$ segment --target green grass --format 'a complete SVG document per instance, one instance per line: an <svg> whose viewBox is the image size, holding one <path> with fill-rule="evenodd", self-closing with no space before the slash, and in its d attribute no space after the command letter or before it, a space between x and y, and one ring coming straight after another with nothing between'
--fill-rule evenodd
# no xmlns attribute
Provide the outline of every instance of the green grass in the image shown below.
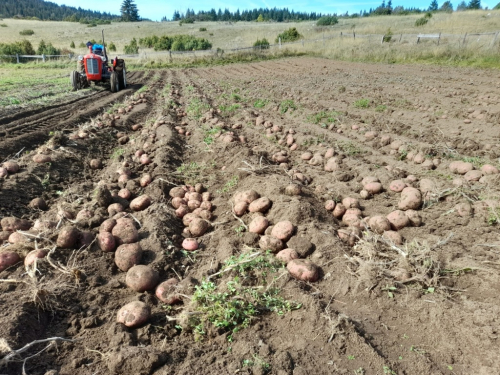
<svg viewBox="0 0 500 375"><path fill-rule="evenodd" d="M204 132L204 138L203 140L205 144L210 145L214 142L214 140L213 135L214 135L220 132L223 132L223 129L219 127L210 128L205 126L206 127L202 127L202 128Z"/></svg>
<svg viewBox="0 0 500 375"><path fill-rule="evenodd" d="M224 116L228 116L231 115L239 109L241 108L241 105L239 104L233 104L229 105L220 105L217 107L221 110L221 114Z"/></svg>
<svg viewBox="0 0 500 375"><path fill-rule="evenodd" d="M202 115L203 113L207 111L210 107L207 103L202 102L201 100L197 98L193 98L189 103L187 107L187 114L196 119L199 119Z"/></svg>
<svg viewBox="0 0 500 375"><path fill-rule="evenodd" d="M282 114L286 113L291 110L296 110L297 108L293 100L285 100L280 103L280 111Z"/></svg>
<svg viewBox="0 0 500 375"><path fill-rule="evenodd" d="M318 124L322 122L332 123L337 121L338 119L339 113L335 111L325 112L327 111L320 111L320 112L308 116L308 121L309 121L314 124Z"/></svg>
<svg viewBox="0 0 500 375"><path fill-rule="evenodd" d="M350 141L340 141L336 143L337 147L344 153L350 156L352 156L359 155L363 153L363 150L358 146L354 143Z"/></svg>
<svg viewBox="0 0 500 375"><path fill-rule="evenodd" d="M183 163L181 166L176 169L176 174L187 184L193 185L198 182L202 179L202 174L209 166L205 164L199 164L196 162L192 162L187 164Z"/></svg>
<svg viewBox="0 0 500 375"><path fill-rule="evenodd" d="M370 105L370 100L365 98L361 99L360 99L354 102L354 106L357 108L368 108Z"/></svg>
<svg viewBox="0 0 500 375"><path fill-rule="evenodd" d="M232 190L238 183L238 176L233 176L230 180L226 182L222 189L217 190L217 193L221 194L222 193L226 193Z"/></svg>
<svg viewBox="0 0 500 375"><path fill-rule="evenodd" d="M268 104L269 100L265 99L257 99L254 103L254 107L257 108L263 108Z"/></svg>

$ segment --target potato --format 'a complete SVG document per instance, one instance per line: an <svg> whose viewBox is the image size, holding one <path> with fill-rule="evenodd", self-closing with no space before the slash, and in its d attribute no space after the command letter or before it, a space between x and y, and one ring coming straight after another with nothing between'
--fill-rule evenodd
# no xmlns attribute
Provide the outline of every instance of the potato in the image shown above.
<svg viewBox="0 0 500 375"><path fill-rule="evenodd" d="M472 163L465 162L461 161L455 161L451 163L450 162L449 168L452 173L459 174L463 175L470 171L474 169L474 167Z"/></svg>
<svg viewBox="0 0 500 375"><path fill-rule="evenodd" d="M345 214L346 210L345 206L341 203L337 203L333 211L333 216L338 219L343 218L341 217Z"/></svg>
<svg viewBox="0 0 500 375"><path fill-rule="evenodd" d="M79 237L79 231L75 228L71 226L66 226L61 229L57 238L56 245L61 248L72 249L76 247L77 241Z"/></svg>
<svg viewBox="0 0 500 375"><path fill-rule="evenodd" d="M152 161L152 159L146 154L142 154L144 155L141 155L139 160L142 165L147 165L151 163Z"/></svg>
<svg viewBox="0 0 500 375"><path fill-rule="evenodd" d="M189 230L195 238L201 236L206 233L207 230L209 229L210 225L206 220L199 218L194 218L189 225Z"/></svg>
<svg viewBox="0 0 500 375"><path fill-rule="evenodd" d="M382 192L383 191L383 187L381 183L379 182L370 182L364 185L364 190L371 194L378 194Z"/></svg>
<svg viewBox="0 0 500 375"><path fill-rule="evenodd" d="M131 198L132 194L130 190L126 188L124 188L120 190L117 195L119 195L117 196L126 200L129 200Z"/></svg>
<svg viewBox="0 0 500 375"><path fill-rule="evenodd" d="M143 302L139 301L134 301L127 304L120 309L117 314L117 322L121 323L128 327L136 327L141 325L145 323L150 319L151 315L151 311L149 307Z"/></svg>
<svg viewBox="0 0 500 375"><path fill-rule="evenodd" d="M362 185L366 185L370 183L376 182L380 182L380 181L377 177L373 176L368 176L364 178L363 178L361 182Z"/></svg>
<svg viewBox="0 0 500 375"><path fill-rule="evenodd" d="M194 210L200 207L201 205L200 201L196 200L189 200L187 204L187 205L190 210Z"/></svg>
<svg viewBox="0 0 500 375"><path fill-rule="evenodd" d="M345 211L347 212L342 216L342 222L348 225L349 226L361 227L361 215L354 213L356 212L350 211L353 209Z"/></svg>
<svg viewBox="0 0 500 375"><path fill-rule="evenodd" d="M36 209L38 209L44 211L48 209L48 207L44 199L42 198L35 198L29 202L29 207Z"/></svg>
<svg viewBox="0 0 500 375"><path fill-rule="evenodd" d="M419 188L422 193L425 193L434 191L436 189L436 185L434 181L429 179L421 179L419 184Z"/></svg>
<svg viewBox="0 0 500 375"><path fill-rule="evenodd" d="M48 155L40 154L36 154L38 155L34 155L32 159L34 163L50 163L52 160L50 156Z"/></svg>
<svg viewBox="0 0 500 375"><path fill-rule="evenodd" d="M24 264L25 266L29 266L31 265L40 259L44 258L48 253L48 251L46 250L41 249L37 250L33 250L27 254L25 259L24 260Z"/></svg>
<svg viewBox="0 0 500 375"><path fill-rule="evenodd" d="M481 170L485 176L486 175L498 174L499 172L498 168L495 167L495 166L488 164L486 164L481 167Z"/></svg>
<svg viewBox="0 0 500 375"><path fill-rule="evenodd" d="M409 225L410 222L407 215L406 215L404 211L398 210L396 210L387 215L386 217L390 224L392 229L397 231Z"/></svg>
<svg viewBox="0 0 500 375"><path fill-rule="evenodd" d="M313 282L318 280L319 276L319 270L317 266L311 262L307 260L301 259L293 259L287 264L287 268L290 274L295 278L302 281L308 281Z"/></svg>
<svg viewBox="0 0 500 375"><path fill-rule="evenodd" d="M77 242L77 247L78 249L82 249L87 247L91 245L95 239L95 237L94 233L87 231L83 231L82 233L81 231Z"/></svg>
<svg viewBox="0 0 500 375"><path fill-rule="evenodd" d="M170 197L174 198L176 197L180 198L184 198L186 191L181 187L175 187L171 189L169 193Z"/></svg>
<svg viewBox="0 0 500 375"><path fill-rule="evenodd" d="M403 239L401 235L401 234L396 231L386 231L382 234L382 238L396 245L402 245L403 243Z"/></svg>
<svg viewBox="0 0 500 375"><path fill-rule="evenodd" d="M5 217L0 220L0 224L2 228L2 230L12 232L18 230L29 230L31 227L31 222L27 220L14 217Z"/></svg>
<svg viewBox="0 0 500 375"><path fill-rule="evenodd" d="M340 159L336 157L330 157L325 164L324 169L325 171L330 172L336 171L340 169L341 159Z"/></svg>
<svg viewBox="0 0 500 375"><path fill-rule="evenodd" d="M176 197L171 200L171 204L173 208L177 209L182 206L182 205L187 206L187 201L183 198Z"/></svg>
<svg viewBox="0 0 500 375"><path fill-rule="evenodd" d="M211 202L206 201L202 201L200 205L200 208L204 210L211 211L213 210L213 206Z"/></svg>
<svg viewBox="0 0 500 375"><path fill-rule="evenodd" d="M282 221L280 222L279 222L272 228L271 235L285 242L289 240L292 236L295 230L295 228L293 224L289 221Z"/></svg>
<svg viewBox="0 0 500 375"><path fill-rule="evenodd" d="M77 214L75 220L78 221L82 221L90 219L93 217L94 213L93 211L86 209L81 209Z"/></svg>
<svg viewBox="0 0 500 375"><path fill-rule="evenodd" d="M298 259L299 257L298 253L293 249L289 248L277 252L279 253L276 254L276 258L284 263L288 264L291 260L295 259Z"/></svg>
<svg viewBox="0 0 500 375"><path fill-rule="evenodd" d="M401 180L395 180L391 182L389 186L389 189L394 192L400 192L407 186L405 182Z"/></svg>
<svg viewBox="0 0 500 375"><path fill-rule="evenodd" d="M0 167L0 178L4 178L4 177L8 176L8 172L6 168L2 167Z"/></svg>
<svg viewBox="0 0 500 375"><path fill-rule="evenodd" d="M454 208L458 216L463 217L467 217L472 216L473 212L473 207L468 202L464 202L456 205L455 208Z"/></svg>
<svg viewBox="0 0 500 375"><path fill-rule="evenodd" d="M126 285L133 290L137 292L142 292L154 289L158 285L159 281L159 276L158 272L149 266L143 265L135 265L128 270L126 276Z"/></svg>
<svg viewBox="0 0 500 375"><path fill-rule="evenodd" d="M415 227L417 227L421 225L422 223L422 219L420 215L417 211L413 210L409 209L411 210L406 210L406 212L405 213L408 218L411 225Z"/></svg>
<svg viewBox="0 0 500 375"><path fill-rule="evenodd" d="M158 285L155 291L155 294L158 299L164 303L170 305L181 301L181 297L178 293L178 287L179 281L175 278L171 278L163 282Z"/></svg>
<svg viewBox="0 0 500 375"><path fill-rule="evenodd" d="M201 203L202 201L202 195L196 192L190 192L188 197L189 201L197 201Z"/></svg>
<svg viewBox="0 0 500 375"><path fill-rule="evenodd" d="M239 192L235 193L233 198L235 203L240 202L245 202L248 204L250 204L258 199L259 199L260 196L256 191L252 190L246 190L248 191Z"/></svg>
<svg viewBox="0 0 500 375"><path fill-rule="evenodd" d="M134 211L140 211L144 210L150 206L151 204L151 200L149 196L147 195L142 195L130 201L130 208Z"/></svg>
<svg viewBox="0 0 500 375"><path fill-rule="evenodd" d="M117 244L120 245L128 243L133 243L138 241L138 233L133 220L128 218L121 218L117 220L117 224L113 227L112 232L113 235Z"/></svg>
<svg viewBox="0 0 500 375"><path fill-rule="evenodd" d="M329 159L335 155L335 150L332 148L328 148L324 156L325 159Z"/></svg>
<svg viewBox="0 0 500 375"><path fill-rule="evenodd" d="M103 231L98 234L97 239L98 244L100 249L105 252L110 252L114 251L116 246L116 242L115 237L109 232Z"/></svg>
<svg viewBox="0 0 500 375"><path fill-rule="evenodd" d="M480 180L484 173L478 170L473 170L468 172L464 175L464 179L469 182L475 182Z"/></svg>
<svg viewBox="0 0 500 375"><path fill-rule="evenodd" d="M301 159L307 161L311 160L313 157L313 156L312 152L308 151L304 152L301 156Z"/></svg>
<svg viewBox="0 0 500 375"><path fill-rule="evenodd" d="M326 201L324 206L327 211L333 211L336 205L335 201L331 200L328 200Z"/></svg>
<svg viewBox="0 0 500 375"><path fill-rule="evenodd" d="M411 187L407 187L403 189L398 206L398 208L402 210L417 209L422 205L422 197L421 193L418 189Z"/></svg>
<svg viewBox="0 0 500 375"><path fill-rule="evenodd" d="M251 202L248 208L249 212L265 212L271 207L272 203L269 198L265 197L262 197Z"/></svg>
<svg viewBox="0 0 500 375"><path fill-rule="evenodd" d="M11 174L16 173L19 171L19 166L17 162L11 160L4 163L3 164L3 169L4 167L7 171L7 172Z"/></svg>
<svg viewBox="0 0 500 375"><path fill-rule="evenodd" d="M117 247L115 254L115 263L120 270L126 272L131 268L141 262L143 252L142 248L139 243L134 243L130 244L124 244Z"/></svg>
<svg viewBox="0 0 500 375"><path fill-rule="evenodd" d="M356 227L347 227L349 228L339 229L337 233L340 239L351 246L354 246L356 243L361 237L362 236L362 232L360 228Z"/></svg>
<svg viewBox="0 0 500 375"><path fill-rule="evenodd" d="M145 187L149 185L152 181L152 178L150 174L144 174L140 179L140 185L141 187Z"/></svg>
<svg viewBox="0 0 500 375"><path fill-rule="evenodd" d="M23 234L16 232L14 232L10 234L8 240L9 243L14 244L20 243L27 242L29 241L27 237L26 238Z"/></svg>
<svg viewBox="0 0 500 375"><path fill-rule="evenodd" d="M200 208L202 210L199 213L200 218L204 219L208 221L212 220L213 218L213 216L211 212L207 210L204 210Z"/></svg>
<svg viewBox="0 0 500 375"><path fill-rule="evenodd" d="M195 192L196 192L200 194L203 192L204 188L203 184L199 183L198 183L194 185Z"/></svg>
<svg viewBox="0 0 500 375"><path fill-rule="evenodd" d="M175 211L176 216L180 218L184 218L188 213L189 215L189 210L187 206L183 204L179 206Z"/></svg>
<svg viewBox="0 0 500 375"><path fill-rule="evenodd" d="M347 208L345 209L354 208L360 208L359 200L355 198L347 197L342 200L342 204Z"/></svg>
<svg viewBox="0 0 500 375"><path fill-rule="evenodd" d="M12 252L7 251L0 253L0 272L11 266L15 265L17 263L21 260L20 256L16 252Z"/></svg>
<svg viewBox="0 0 500 375"><path fill-rule="evenodd" d="M34 231L35 230L42 231L44 230L56 228L57 224L57 222L47 221L36 220L33 226ZM1 240L1 236L0 238Z"/></svg>
<svg viewBox="0 0 500 375"><path fill-rule="evenodd" d="M124 211L125 209L125 208L122 204L118 203L113 203L108 206L107 210L110 216L112 216L116 215L116 214Z"/></svg>
<svg viewBox="0 0 500 375"><path fill-rule="evenodd" d="M101 160L99 159L94 159L90 160L89 164L92 169L101 169L103 165Z"/></svg>
<svg viewBox="0 0 500 375"><path fill-rule="evenodd" d="M275 237L269 235L265 235L260 238L259 243L259 247L263 250L270 250L274 253L278 252L284 248L284 246L283 242L279 239Z"/></svg>
<svg viewBox="0 0 500 375"><path fill-rule="evenodd" d="M182 244L183 249L190 251L194 251L198 249L199 248L199 244L198 241L194 238L185 238L182 243Z"/></svg>
<svg viewBox="0 0 500 375"><path fill-rule="evenodd" d="M248 227L250 232L252 233L263 234L269 225L269 223L268 219L263 216L256 216L250 223Z"/></svg>
<svg viewBox="0 0 500 375"><path fill-rule="evenodd" d="M302 190L300 186L296 184L291 184L285 187L285 194L291 196L297 196L301 194L302 192Z"/></svg>
<svg viewBox="0 0 500 375"><path fill-rule="evenodd" d="M5 241L7 241L12 232L6 231L0 231L0 245Z"/></svg>
<svg viewBox="0 0 500 375"><path fill-rule="evenodd" d="M110 232L110 234L113 228L116 224L116 220L114 219L108 219L104 221L100 224L99 231Z"/></svg>
<svg viewBox="0 0 500 375"><path fill-rule="evenodd" d="M207 202L211 200L212 200L212 194L209 192L205 192L203 193L202 194L202 200L203 202Z"/></svg>
<svg viewBox="0 0 500 375"><path fill-rule="evenodd" d="M376 234L381 234L386 231L391 230L391 225L389 221L386 217L378 215L374 216L369 219L368 223L373 232L378 233Z"/></svg>
<svg viewBox="0 0 500 375"><path fill-rule="evenodd" d="M248 208L248 203L244 201L237 201L233 208L233 212L238 216L241 216L245 214Z"/></svg>
<svg viewBox="0 0 500 375"><path fill-rule="evenodd" d="M189 213L183 217L183 223L185 226L189 226L189 225L195 218L199 218L199 214Z"/></svg>

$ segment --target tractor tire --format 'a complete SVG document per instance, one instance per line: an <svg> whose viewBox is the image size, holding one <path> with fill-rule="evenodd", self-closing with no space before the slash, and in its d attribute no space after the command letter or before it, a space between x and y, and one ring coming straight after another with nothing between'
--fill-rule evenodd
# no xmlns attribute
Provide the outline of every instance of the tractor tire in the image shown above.
<svg viewBox="0 0 500 375"><path fill-rule="evenodd" d="M120 91L120 86L118 74L118 73L114 71L111 73L110 80L111 92L116 92Z"/></svg>
<svg viewBox="0 0 500 375"><path fill-rule="evenodd" d="M77 71L72 71L71 75L70 73L70 78L71 84L73 91L76 91L81 88L81 84L80 73Z"/></svg>
<svg viewBox="0 0 500 375"><path fill-rule="evenodd" d="M123 63L123 65L122 69L119 73L119 80L120 90L122 90L126 88L127 87L126 70L125 63Z"/></svg>

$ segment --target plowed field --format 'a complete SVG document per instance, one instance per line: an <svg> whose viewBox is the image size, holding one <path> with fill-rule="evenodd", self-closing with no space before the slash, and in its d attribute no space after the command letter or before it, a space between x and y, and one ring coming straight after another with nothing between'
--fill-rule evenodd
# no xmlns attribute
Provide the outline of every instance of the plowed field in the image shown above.
<svg viewBox="0 0 500 375"><path fill-rule="evenodd" d="M5 114L0 119L0 161L14 161L20 169L0 179L0 304L0 373L59 374L495 374L500 372L498 349L500 226L499 177L500 81L489 71L450 68L346 63L317 58L298 58L231 66L132 73L129 89L116 94L103 91L41 109ZM149 267L158 276L156 283L176 278L172 301L160 300L151 286L144 292L132 289L124 271L117 267L115 247L122 242L138 243L143 253L135 262ZM116 321L119 308L132 301L141 301L151 310L146 322L129 328ZM124 241L122 234L101 225L109 218L128 221L133 239ZM280 264L275 255L282 248L294 249L293 256L306 260ZM44 257L27 267L23 263L28 252L41 249ZM198 250L183 250L183 237L196 237ZM252 191L262 197L258 206L237 193ZM117 242L110 251L103 251L103 232ZM19 262L4 268L5 254L18 254ZM294 228L288 237L277 230L285 220ZM75 228L73 241L62 241L61 232ZM316 273L304 280L306 272L294 272L294 263ZM267 221L268 227L256 234L254 220ZM189 224L194 221L210 222L206 231ZM147 203L138 207L136 197ZM28 344L27 351L14 352Z"/></svg>

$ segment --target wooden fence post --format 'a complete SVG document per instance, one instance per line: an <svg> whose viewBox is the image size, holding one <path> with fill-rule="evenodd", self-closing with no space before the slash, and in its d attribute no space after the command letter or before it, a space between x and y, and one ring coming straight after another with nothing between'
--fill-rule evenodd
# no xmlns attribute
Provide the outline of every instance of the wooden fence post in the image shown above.
<svg viewBox="0 0 500 375"><path fill-rule="evenodd" d="M440 31L437 44L438 46L440 42L441 32Z"/></svg>
<svg viewBox="0 0 500 375"><path fill-rule="evenodd" d="M169 51L169 59L171 63L172 61L172 53L170 49Z"/></svg>
<svg viewBox="0 0 500 375"><path fill-rule="evenodd" d="M304 39L302 39L301 41L302 43L303 48L304 46Z"/></svg>
<svg viewBox="0 0 500 375"><path fill-rule="evenodd" d="M356 35L354 31L353 32L353 39L357 38L356 37Z"/></svg>
<svg viewBox="0 0 500 375"><path fill-rule="evenodd" d="M463 39L462 43L464 46L466 42L467 32L466 32Z"/></svg>
<svg viewBox="0 0 500 375"><path fill-rule="evenodd" d="M384 34L381 39L381 44L383 44L385 36Z"/></svg>
<svg viewBox="0 0 500 375"><path fill-rule="evenodd" d="M46 60L45 54L42 54L42 59L45 64Z"/></svg>
<svg viewBox="0 0 500 375"><path fill-rule="evenodd" d="M341 40L343 37L343 33L341 30L340 35Z"/></svg>
<svg viewBox="0 0 500 375"><path fill-rule="evenodd" d="M19 56L20 55L16 53L16 57L18 65L20 63Z"/></svg>
<svg viewBox="0 0 500 375"><path fill-rule="evenodd" d="M281 37L279 37L279 49L281 49Z"/></svg>
<svg viewBox="0 0 500 375"><path fill-rule="evenodd" d="M499 34L498 30L495 34L495 35L490 46L490 48L494 46L494 45L497 40Z"/></svg>
<svg viewBox="0 0 500 375"><path fill-rule="evenodd" d="M323 46L325 46L325 35L323 31Z"/></svg>
<svg viewBox="0 0 500 375"><path fill-rule="evenodd" d="M400 43L401 43L402 38L402 34L400 34L399 44Z"/></svg>

